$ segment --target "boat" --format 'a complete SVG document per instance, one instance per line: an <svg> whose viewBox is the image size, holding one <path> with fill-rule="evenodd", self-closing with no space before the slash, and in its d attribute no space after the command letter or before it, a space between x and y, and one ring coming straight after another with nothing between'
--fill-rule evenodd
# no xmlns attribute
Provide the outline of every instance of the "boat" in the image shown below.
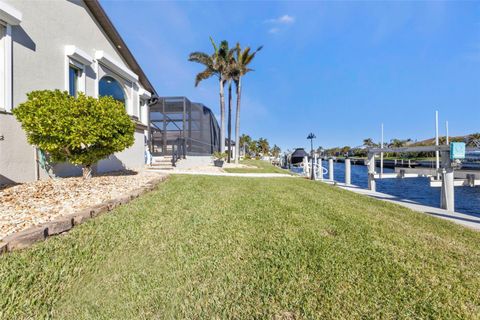
<svg viewBox="0 0 480 320"><path fill-rule="evenodd" d="M476 170L480 169L480 151L468 151L470 152L466 152L465 157L466 158L461 161L461 168L464 169L472 169Z"/></svg>
<svg viewBox="0 0 480 320"><path fill-rule="evenodd" d="M302 163L304 158L309 156L307 152L303 149L305 148L296 148L292 154L291 155L291 164L294 165L298 165Z"/></svg>

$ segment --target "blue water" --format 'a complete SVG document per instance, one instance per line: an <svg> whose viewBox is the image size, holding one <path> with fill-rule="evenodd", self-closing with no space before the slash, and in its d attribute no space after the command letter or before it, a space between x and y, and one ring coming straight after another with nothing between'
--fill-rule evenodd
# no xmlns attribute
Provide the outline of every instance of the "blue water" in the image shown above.
<svg viewBox="0 0 480 320"><path fill-rule="evenodd" d="M399 198L413 201L425 205L436 207L440 207L440 188L430 187L428 178L406 178L404 179L389 179L377 180L377 191L395 196ZM480 187L470 188L472 187L455 187L455 211L464 213L476 216L480 216ZM368 188L368 167L361 165L351 165L351 183L363 188ZM334 163L334 180L338 182L344 182L345 178L344 163ZM394 169L385 168L383 172L388 173L394 172ZM328 174L324 174L324 179L328 179ZM324 161L323 166L326 167L327 165Z"/></svg>

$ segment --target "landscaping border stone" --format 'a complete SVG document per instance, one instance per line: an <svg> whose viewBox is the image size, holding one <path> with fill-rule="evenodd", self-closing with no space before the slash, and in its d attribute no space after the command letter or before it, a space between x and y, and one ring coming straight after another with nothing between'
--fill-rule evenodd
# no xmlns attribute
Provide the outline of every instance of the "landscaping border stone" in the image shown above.
<svg viewBox="0 0 480 320"><path fill-rule="evenodd" d="M113 209L114 208L110 206L110 204L112 200L102 204L97 205L91 208L91 216L92 218L96 217Z"/></svg>
<svg viewBox="0 0 480 320"><path fill-rule="evenodd" d="M7 251L7 243L5 242L0 241L0 255Z"/></svg>
<svg viewBox="0 0 480 320"><path fill-rule="evenodd" d="M8 236L1 240L7 243L7 251L12 252L10 251L26 248L30 246L36 242L45 240L48 235L48 227L44 225L36 226Z"/></svg>
<svg viewBox="0 0 480 320"><path fill-rule="evenodd" d="M68 231L74 227L90 219L110 211L121 205L127 204L127 203L143 194L153 190L162 182L168 178L167 174L160 177L155 178L144 186L134 190L116 199L113 199L106 202L89 208L83 209L75 213L64 216L60 216L56 219L40 225L32 227L10 235L0 240L0 256L4 253L22 249L29 247L35 243L40 241L44 241L47 237L57 235Z"/></svg>
<svg viewBox="0 0 480 320"><path fill-rule="evenodd" d="M86 209L84 209L68 216L72 218L73 226L75 226L81 224L91 218L92 218L92 209L90 208Z"/></svg>
<svg viewBox="0 0 480 320"><path fill-rule="evenodd" d="M49 222L46 224L48 232L48 236L55 235L65 232L69 230L73 227L73 219L70 217L65 217Z"/></svg>

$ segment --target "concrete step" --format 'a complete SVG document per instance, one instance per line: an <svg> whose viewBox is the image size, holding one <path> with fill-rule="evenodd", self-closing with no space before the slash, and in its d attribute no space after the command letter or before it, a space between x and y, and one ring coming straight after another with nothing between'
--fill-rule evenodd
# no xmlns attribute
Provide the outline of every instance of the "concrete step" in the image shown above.
<svg viewBox="0 0 480 320"><path fill-rule="evenodd" d="M172 164L170 163L153 163L149 166L158 167L172 167Z"/></svg>
<svg viewBox="0 0 480 320"><path fill-rule="evenodd" d="M147 166L147 170L172 170L175 168L171 167L159 167Z"/></svg>

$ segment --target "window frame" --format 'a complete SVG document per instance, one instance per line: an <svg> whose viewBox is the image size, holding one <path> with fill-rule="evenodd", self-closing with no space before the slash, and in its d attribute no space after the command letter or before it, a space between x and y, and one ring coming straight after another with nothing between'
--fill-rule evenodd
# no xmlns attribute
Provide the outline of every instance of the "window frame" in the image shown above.
<svg viewBox="0 0 480 320"><path fill-rule="evenodd" d="M75 65L71 64L69 64L69 89L68 87L69 94L75 97L77 97L79 92L79 84L83 71ZM75 74L74 83L74 90L73 95L71 91L72 87L72 75L71 70L74 70L74 76Z"/></svg>
<svg viewBox="0 0 480 320"><path fill-rule="evenodd" d="M106 53L102 50L97 50L95 53L95 67L97 76L95 97L100 97L99 90L99 80L105 76L110 76L115 79L121 84L125 94L125 105L126 111L129 116L138 118L139 114L138 105L139 95L138 97L139 86L138 82L139 80L139 76Z"/></svg>
<svg viewBox="0 0 480 320"><path fill-rule="evenodd" d="M6 112L10 112L13 106L12 93L12 80L13 75L12 56L12 44L11 29L11 25L1 20L0 19L0 24L4 30L4 32L0 39L0 50L2 51L0 57L0 69L1 67L0 75L2 78L0 84L0 110Z"/></svg>
<svg viewBox="0 0 480 320"><path fill-rule="evenodd" d="M4 112L11 112L13 105L13 62L12 26L16 26L21 23L23 17L22 13L12 6L0 0L0 24L5 27L5 34L1 40L3 45L2 51L3 55L1 63L3 70L3 81L2 85L3 97L0 97L0 110Z"/></svg>
<svg viewBox="0 0 480 320"><path fill-rule="evenodd" d="M90 56L76 47L72 45L65 45L65 90L70 94L70 67L76 68L79 72L77 80L76 97L80 91L81 92L87 95L86 84L87 81L86 76L86 68L92 64L93 60Z"/></svg>
<svg viewBox="0 0 480 320"><path fill-rule="evenodd" d="M100 94L100 84L101 80L107 77L112 78L120 87L123 93L124 97L124 106L128 113L129 106L131 102L131 100L128 94L127 93L127 89L124 84L121 78L117 77L115 74L109 73L107 73L99 77L97 88L98 92L98 98L105 96Z"/></svg>
<svg viewBox="0 0 480 320"><path fill-rule="evenodd" d="M65 73L66 73L65 80L65 89L70 95L70 68L73 68L77 70L77 82L75 98L80 92L86 94L86 79L85 72L86 66L83 64L67 56L66 58L66 62Z"/></svg>

